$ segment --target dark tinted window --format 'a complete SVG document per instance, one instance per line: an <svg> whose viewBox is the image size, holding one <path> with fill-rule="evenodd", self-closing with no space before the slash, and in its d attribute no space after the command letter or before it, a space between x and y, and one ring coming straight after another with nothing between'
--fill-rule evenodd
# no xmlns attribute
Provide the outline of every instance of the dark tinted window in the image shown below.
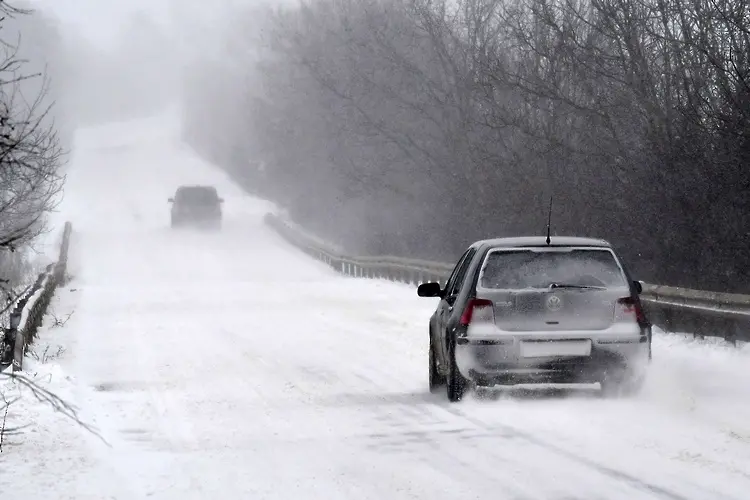
<svg viewBox="0 0 750 500"><path fill-rule="evenodd" d="M465 254L463 259L462 259L458 268L457 268L452 282L447 285L447 296L450 296L458 294L465 278L472 260L476 252L476 248L470 248Z"/></svg>
<svg viewBox="0 0 750 500"><path fill-rule="evenodd" d="M587 286L602 286L606 287L626 285L626 280L612 253L608 250L590 249L578 249L570 251L551 251L547 250L537 251L526 250L494 251L488 255L481 277L481 286L485 288L506 289L545 288L552 283Z"/></svg>
<svg viewBox="0 0 750 500"><path fill-rule="evenodd" d="M191 203L214 203L218 201L218 195L216 189L212 187L205 187L198 186L194 187L182 187L178 189L175 197L177 201Z"/></svg>

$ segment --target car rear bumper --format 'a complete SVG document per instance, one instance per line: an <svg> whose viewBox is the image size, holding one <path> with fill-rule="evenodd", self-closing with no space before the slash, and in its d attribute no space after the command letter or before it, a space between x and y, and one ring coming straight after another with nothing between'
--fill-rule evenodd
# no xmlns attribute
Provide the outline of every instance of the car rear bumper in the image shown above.
<svg viewBox="0 0 750 500"><path fill-rule="evenodd" d="M222 213L181 213L179 214L172 214L172 222L178 224L205 225L213 225L221 222L222 218Z"/></svg>
<svg viewBox="0 0 750 500"><path fill-rule="evenodd" d="M650 358L651 330L628 326L599 331L561 332L487 332L457 337L455 355L458 369L464 377L482 384L502 383L567 382L589 383L599 381L603 373L614 366L637 370L646 366Z"/></svg>

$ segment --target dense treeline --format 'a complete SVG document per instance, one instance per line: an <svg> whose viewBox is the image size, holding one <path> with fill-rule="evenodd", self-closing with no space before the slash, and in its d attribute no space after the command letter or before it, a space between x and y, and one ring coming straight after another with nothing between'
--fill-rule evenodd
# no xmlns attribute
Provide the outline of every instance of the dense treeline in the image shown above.
<svg viewBox="0 0 750 500"><path fill-rule="evenodd" d="M750 7L744 2L712 0L319 0L272 12L251 11L235 17L235 27L226 30L229 61L194 64L186 78L185 135L197 149L213 157L262 194L282 203L299 223L358 252L454 259L469 242L489 235L543 234L549 198L554 197L553 233L598 236L613 240L641 279L665 284L750 292Z"/></svg>

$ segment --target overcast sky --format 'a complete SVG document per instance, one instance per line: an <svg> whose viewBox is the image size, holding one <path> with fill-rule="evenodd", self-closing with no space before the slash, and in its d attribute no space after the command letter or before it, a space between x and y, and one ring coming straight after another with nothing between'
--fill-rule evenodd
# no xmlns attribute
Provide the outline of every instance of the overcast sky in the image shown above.
<svg viewBox="0 0 750 500"><path fill-rule="evenodd" d="M66 25L73 27L77 33L97 41L109 41L117 32L124 21L131 14L140 10L148 13L156 18L167 20L171 0L32 0L39 8L53 13Z"/></svg>
<svg viewBox="0 0 750 500"><path fill-rule="evenodd" d="M214 16L220 16L228 11L234 6L260 4L278 4L294 2L294 0L127 0L29 0L41 8L53 13L66 25L72 26L80 34L101 42L106 42L112 39L131 14L141 11L164 23L168 23L176 17L190 19L194 22L202 21L210 23Z"/></svg>

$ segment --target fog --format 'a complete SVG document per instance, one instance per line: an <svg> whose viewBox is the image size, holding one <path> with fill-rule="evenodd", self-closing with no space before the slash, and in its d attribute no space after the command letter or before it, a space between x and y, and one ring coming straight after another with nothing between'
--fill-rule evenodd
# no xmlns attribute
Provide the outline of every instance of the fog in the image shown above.
<svg viewBox="0 0 750 500"><path fill-rule="evenodd" d="M59 100L58 115L64 115L77 126L113 121L146 115L179 102L185 68L206 57L229 60L224 52L226 44L223 38L230 21L237 13L266 3L262 0L228 1L207 10L204 2L181 2L169 0L104 2L89 0L36 0L27 4L36 11L30 17L43 18L50 24L47 31L61 42L32 61L43 59L52 64L48 74L65 96ZM20 46L36 45L32 40Z"/></svg>
<svg viewBox="0 0 750 500"><path fill-rule="evenodd" d="M0 488L22 498L282 498L576 498L583 492L594 498L745 498L750 480L741 463L750 463L750 372L746 347L717 345L689 336L654 331L653 372L643 394L615 402L562 392L562 397L498 395L496 404L469 397L454 407L444 401L462 382L450 326L428 323L439 300L418 298L412 285L344 276L285 241L267 225L267 213L277 208L303 229L355 255L390 255L452 262L477 238L543 234L552 198L552 234L609 238L637 278L651 283L750 293L750 28L746 12L721 0L605 0L574 2L563 0L221 0L26 0L33 13L11 12L0 23L0 36L7 45L0 71L0 290L7 305L30 289L40 270L30 251L68 219L73 225L69 267L49 303L35 292L34 337L23 369L51 391L16 397L17 387L0 385L2 468ZM523 340L553 340L516 366L575 372L577 361L618 360L617 352L650 352L639 311L624 288L609 296L569 291L597 311L594 335L572 329L575 352L547 316L512 340L521 361ZM216 186L208 229L183 226L177 187L192 183ZM491 371L506 366L491 344L511 353L508 334L460 341ZM49 394L59 394L100 440L42 406ZM474 311L443 301L438 319Z"/></svg>
<svg viewBox="0 0 750 500"><path fill-rule="evenodd" d="M175 105L182 109L184 138L199 154L232 174L248 191L277 203L301 224L354 253L399 255L452 261L473 240L491 236L543 233L550 198L554 199L553 233L601 237L612 240L641 279L662 284L731 291L747 291L750 212L746 110L748 73L745 18L722 4L694 5L696 17L706 9L719 26L697 26L686 18L682 29L653 20L670 17L654 2L621 2L584 7L533 0L517 5L499 0L443 1L398 0L232 1L206 7L205 2L167 0L112 2L89 0L35 0L46 27L27 29L25 47L34 46L34 31L44 31L55 40L33 58L50 60L49 74L61 136L68 137L75 127L150 115ZM622 24L630 12L641 21Z"/></svg>
<svg viewBox="0 0 750 500"><path fill-rule="evenodd" d="M80 0L22 0L1 5L0 37L3 62L0 66L0 123L4 140L0 166L3 203L0 207L0 280L11 285L2 291L9 299L29 282L46 262L40 249L48 232L55 227L50 223L65 195L65 177L75 154L74 135L81 128L160 114L181 105L185 70L208 57L223 59L223 34L235 14L255 6L256 2L222 2L222 8L208 10L197 2L148 1L108 2Z"/></svg>

